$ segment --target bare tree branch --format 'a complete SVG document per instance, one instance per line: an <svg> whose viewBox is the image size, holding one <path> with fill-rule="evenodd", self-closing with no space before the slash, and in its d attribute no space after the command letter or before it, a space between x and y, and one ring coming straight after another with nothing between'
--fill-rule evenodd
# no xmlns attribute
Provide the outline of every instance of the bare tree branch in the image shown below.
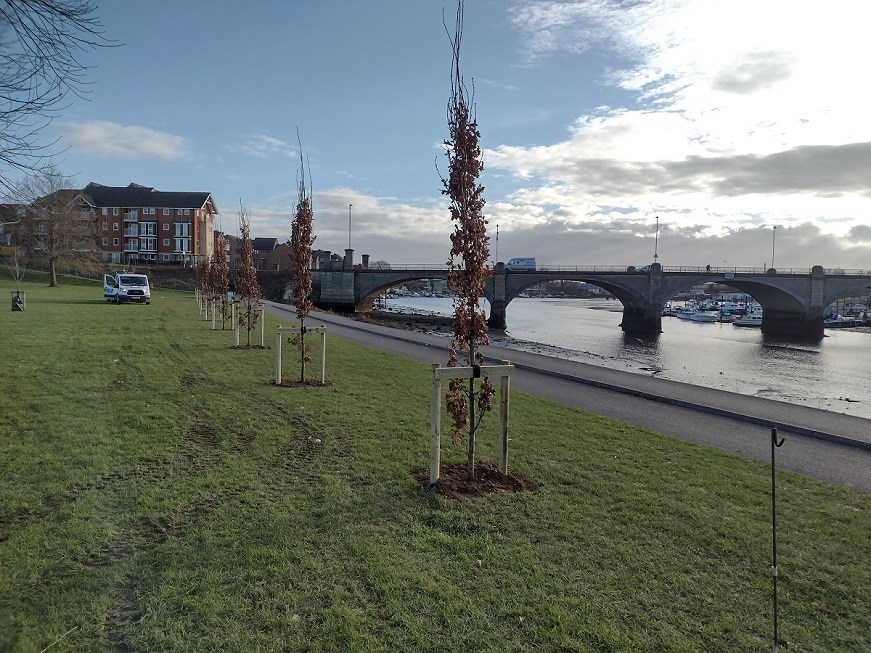
<svg viewBox="0 0 871 653"><path fill-rule="evenodd" d="M117 45L104 37L102 26L94 15L97 5L91 0L0 0L0 185L11 188L13 172L33 173L49 169L54 143L39 145L39 133L67 106L63 103L69 92L81 98L88 91L87 68L80 60L82 54L98 47Z"/></svg>

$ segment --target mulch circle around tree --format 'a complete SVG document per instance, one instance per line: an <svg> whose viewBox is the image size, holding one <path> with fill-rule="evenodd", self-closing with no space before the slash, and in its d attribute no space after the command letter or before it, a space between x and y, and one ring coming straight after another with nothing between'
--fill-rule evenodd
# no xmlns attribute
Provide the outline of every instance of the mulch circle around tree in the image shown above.
<svg viewBox="0 0 871 653"><path fill-rule="evenodd" d="M256 345L241 345L235 346L235 345L230 347L231 349L242 350L265 350L272 348L268 346Z"/></svg>
<svg viewBox="0 0 871 653"><path fill-rule="evenodd" d="M281 384L276 384L274 378L269 383L274 386L287 387L325 387L330 384L325 382L323 383L319 381L309 380L302 382L295 380L282 380Z"/></svg>
<svg viewBox="0 0 871 653"><path fill-rule="evenodd" d="M469 479L467 475L467 464L463 462L459 463L441 465L440 478L433 486L429 484L429 468L414 471L412 475L422 486L450 499L479 499L496 494L515 493L525 491L535 491L538 486L534 483L511 471L504 475L500 473L496 464L490 463L477 463L475 469L475 479Z"/></svg>

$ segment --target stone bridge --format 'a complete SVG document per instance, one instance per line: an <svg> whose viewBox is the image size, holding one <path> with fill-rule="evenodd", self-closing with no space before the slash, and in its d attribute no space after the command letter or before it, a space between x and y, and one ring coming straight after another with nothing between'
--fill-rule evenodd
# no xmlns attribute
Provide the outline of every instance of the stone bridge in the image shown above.
<svg viewBox="0 0 871 653"><path fill-rule="evenodd" d="M623 303L623 331L642 334L661 333L661 310L672 297L695 286L711 282L727 285L752 296L763 308L763 333L816 338L823 336L823 313L827 306L839 298L871 294L871 271L826 270L820 265L807 270L742 269L663 267L657 262L645 269L592 267L587 269L560 267L539 268L533 271L509 270L499 262L487 282L484 294L490 305L489 326L498 329L506 328L506 311L510 302L528 288L542 282L568 280L588 283L601 287ZM389 288L410 281L424 279L446 279L448 272L445 266L416 266L406 269L333 268L313 271L313 301L317 306L345 312L369 312L372 308L373 300Z"/></svg>

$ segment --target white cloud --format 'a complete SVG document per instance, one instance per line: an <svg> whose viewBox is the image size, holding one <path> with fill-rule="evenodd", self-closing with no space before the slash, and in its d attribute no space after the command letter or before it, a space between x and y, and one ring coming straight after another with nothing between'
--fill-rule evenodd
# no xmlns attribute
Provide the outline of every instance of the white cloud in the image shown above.
<svg viewBox="0 0 871 653"><path fill-rule="evenodd" d="M169 161L183 159L189 156L190 141L183 137L161 132L145 127L126 125L104 121L96 121L88 123L64 123L61 128L64 143L74 150L104 156L126 158L156 158Z"/></svg>
<svg viewBox="0 0 871 653"><path fill-rule="evenodd" d="M288 157L295 157L299 155L296 150L285 142L277 138L264 134L253 134L248 137L246 142L230 149L242 154L259 158L264 158L276 155Z"/></svg>
<svg viewBox="0 0 871 653"><path fill-rule="evenodd" d="M522 186L500 202L488 204L491 220L518 230L531 248L535 233L548 234L556 250L577 233L646 233L658 213L678 242L732 238L749 231L751 241L761 224L775 224L825 240L826 247L809 247L805 253L813 258L836 242L866 238L871 162L871 124L863 114L865 90L857 70L871 55L871 44L864 33L871 9L847 0L835 0L823 9L815 4L779 0L712 3L707 0L591 0L568 2L547 1L518 3L508 12L513 25L520 31L528 64L545 67L552 56L607 50L613 67L601 71L604 81L636 95L636 106L602 107L578 116L565 141L528 147L505 144L484 152L488 171L509 171ZM810 240L796 239L796 252Z"/></svg>

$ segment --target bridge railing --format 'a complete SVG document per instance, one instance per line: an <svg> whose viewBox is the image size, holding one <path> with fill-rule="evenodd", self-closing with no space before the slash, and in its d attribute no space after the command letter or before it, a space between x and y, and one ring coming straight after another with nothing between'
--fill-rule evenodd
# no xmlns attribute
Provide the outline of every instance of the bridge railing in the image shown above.
<svg viewBox="0 0 871 653"><path fill-rule="evenodd" d="M699 273L722 274L726 273L756 275L765 275L768 271L762 267L718 266L662 266L662 271L668 273ZM628 273L633 266L613 265L609 266L597 265L538 265L534 271L547 273L562 272L623 273ZM389 268L370 268L363 270L355 267L355 271L370 272L413 271L427 270L440 271L447 271L450 267L445 264L399 264L391 263ZM871 276L871 269L823 268L826 276ZM809 275L812 271L808 268L777 268L777 274L788 275ZM633 273L642 274L647 273L647 270L635 269ZM528 273L534 270L513 270L517 273ZM342 271L327 268L315 271Z"/></svg>

